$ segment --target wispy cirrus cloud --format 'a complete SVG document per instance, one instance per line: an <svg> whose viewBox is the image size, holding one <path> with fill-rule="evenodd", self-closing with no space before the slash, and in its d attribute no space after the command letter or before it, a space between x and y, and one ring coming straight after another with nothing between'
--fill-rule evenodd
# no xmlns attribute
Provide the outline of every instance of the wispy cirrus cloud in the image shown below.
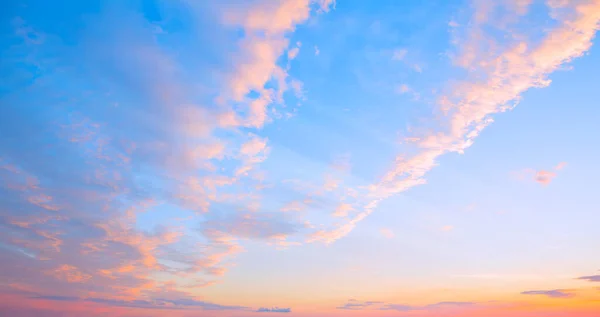
<svg viewBox="0 0 600 317"><path fill-rule="evenodd" d="M463 28L461 24L454 27L456 51L450 55L456 65L468 71L468 77L455 82L442 94L437 97L437 111L444 123L441 128L409 137L415 148L414 155L399 154L389 170L380 180L369 187L369 200L361 205L361 211L348 221L333 228L316 232L309 240L331 243L351 232L356 225L374 211L382 200L415 187L426 183L425 175L438 164L437 160L446 153L463 153L492 121L494 115L512 109L518 102L524 92L532 88L541 88L550 85L549 75L566 64L586 53L590 48L600 20L600 2L596 1L570 3L565 2L560 5L549 5L549 18L556 23L555 27L545 30L541 38L532 39L527 29L517 22L522 21L528 5L519 5L517 10L499 10L507 5L513 5L511 1L486 5L477 1L469 28ZM493 31L513 35L501 41L488 33ZM554 176L544 172L538 178L543 183L548 183ZM508 25L505 21L515 21Z"/></svg>
<svg viewBox="0 0 600 317"><path fill-rule="evenodd" d="M364 302L351 299L345 305L337 307L337 309L350 310L384 310L404 312L419 311L428 311L433 310L435 311L447 309L468 308L478 305L473 302L442 302L421 306L410 305L392 304L379 301L364 301Z"/></svg>
<svg viewBox="0 0 600 317"><path fill-rule="evenodd" d="M218 310L232 310L251 311L251 308L240 306L234 306L220 305L208 302L191 299L187 298L169 299L139 300L121 300L102 298L85 298L61 296L38 296L33 299L43 299L55 301L80 302L89 302L108 305L109 306L131 307L138 308L164 308L173 309L196 308L200 308L211 311Z"/></svg>
<svg viewBox="0 0 600 317"><path fill-rule="evenodd" d="M335 308L338 308L336 309L351 310L361 310L369 308L376 307L380 306L384 304L384 302L378 301L360 301L353 299L349 299L348 302L341 306Z"/></svg>

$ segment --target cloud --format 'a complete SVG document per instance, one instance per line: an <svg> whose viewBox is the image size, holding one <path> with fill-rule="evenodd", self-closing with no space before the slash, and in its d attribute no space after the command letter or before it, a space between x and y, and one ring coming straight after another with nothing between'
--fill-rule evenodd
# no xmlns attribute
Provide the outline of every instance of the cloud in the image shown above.
<svg viewBox="0 0 600 317"><path fill-rule="evenodd" d="M363 302L352 299L350 299L347 303L342 306L336 307L337 309L348 310L361 310L372 307L376 307L381 305L385 303L378 301L367 301Z"/></svg>
<svg viewBox="0 0 600 317"><path fill-rule="evenodd" d="M391 229L387 228L381 228L380 231L381 235L386 238L390 239L394 237L395 235L393 231Z"/></svg>
<svg viewBox="0 0 600 317"><path fill-rule="evenodd" d="M339 186L339 181L333 177L329 175L328 175L325 177L324 190L328 191L332 191L338 188Z"/></svg>
<svg viewBox="0 0 600 317"><path fill-rule="evenodd" d="M322 12L330 12L328 11L332 8L335 9L336 7L336 1L338 0L317 0L318 5L319 4L321 13Z"/></svg>
<svg viewBox="0 0 600 317"><path fill-rule="evenodd" d="M277 308L279 307L267 308L261 307L255 312L261 312L280 313L289 313L291 312L291 308Z"/></svg>
<svg viewBox="0 0 600 317"><path fill-rule="evenodd" d="M288 59L291 60L295 59L297 56L299 52L299 47L294 47L288 51Z"/></svg>
<svg viewBox="0 0 600 317"><path fill-rule="evenodd" d="M201 224L202 230L212 230L229 234L237 238L250 239L268 239L283 235L289 235L295 233L301 226L290 222L280 213L258 212L236 213L226 213L210 215L209 219Z"/></svg>
<svg viewBox="0 0 600 317"><path fill-rule="evenodd" d="M55 301L84 302L90 302L102 304L109 306L144 308L167 308L171 309L178 308L199 308L212 311L219 310L233 310L250 311L250 308L242 306L221 305L208 302L195 300L190 298L182 298L174 300L170 299L139 300L123 300L107 298L96 298L92 297L86 298L59 296L36 296L32 299L43 299Z"/></svg>
<svg viewBox="0 0 600 317"><path fill-rule="evenodd" d="M394 60L400 61L403 60L408 52L406 49L396 49L398 50L394 50L392 58Z"/></svg>
<svg viewBox="0 0 600 317"><path fill-rule="evenodd" d="M544 185L548 185L553 179L555 176L556 178L556 173L548 171L542 170L535 172L534 180L539 183Z"/></svg>
<svg viewBox="0 0 600 317"><path fill-rule="evenodd" d="M565 168L568 164L565 162L561 162L555 166L554 169L558 171L559 171Z"/></svg>
<svg viewBox="0 0 600 317"><path fill-rule="evenodd" d="M396 89L397 92L401 94L404 94L412 91L408 85L404 84L400 84Z"/></svg>
<svg viewBox="0 0 600 317"><path fill-rule="evenodd" d="M286 70L277 65L277 61L288 47L288 42L287 34L294 30L296 26L309 18L311 10L311 0L285 0L276 2L264 1L241 5L226 9L222 20L227 24L240 27L245 31L246 35L239 43L240 52L236 58L236 66L230 73L228 77L229 92L222 97L238 102L248 99L248 94L253 91L258 92L258 97L251 98L248 114L244 125L256 128L262 128L269 119L268 114L268 107L274 100L279 99L287 89L288 74ZM327 12L331 6L335 5L335 1L326 1L322 0L319 7L319 12ZM297 54L297 48L292 48L287 55L291 61ZM276 93L270 88L265 88L273 79L277 84Z"/></svg>
<svg viewBox="0 0 600 317"><path fill-rule="evenodd" d="M425 175L437 165L438 158L447 153L463 153L492 121L495 114L508 111L516 105L524 92L532 88L546 87L550 84L549 75L566 64L586 53L590 48L600 20L600 1L567 3L571 10L550 7L549 17L555 20L556 25L547 31L538 39L529 41L526 31L517 23L507 25L505 21L523 19L522 12L526 6L520 6L520 11L504 10L502 14L490 15L488 6L477 2L471 24L467 27L456 27L456 52L450 54L455 65L469 71L466 77L451 83L445 93L440 94L437 102L439 115L434 122L442 122L441 127L411 137L416 141L414 155L399 154L392 166L379 181L370 186L370 202L363 204L362 210L347 222L330 229L316 231L308 240L331 243L351 232L357 224L373 212L381 201L397 194L426 183ZM512 36L500 37L493 35L499 31ZM547 182L549 175L541 175L541 181ZM502 3L493 3L493 7L505 5Z"/></svg>
<svg viewBox="0 0 600 317"><path fill-rule="evenodd" d="M527 295L539 295L546 296L552 298L569 298L574 296L575 295L566 290L538 290L536 291L525 291L520 294Z"/></svg>
<svg viewBox="0 0 600 317"><path fill-rule="evenodd" d="M436 310L441 310L473 307L477 305L477 303L471 302L440 302L423 306L391 304L379 301L369 301L363 302L350 299L345 305L337 307L337 309L350 310L386 310L403 312Z"/></svg>
<svg viewBox="0 0 600 317"><path fill-rule="evenodd" d="M71 283L80 283L88 281L92 276L88 274L83 273L73 266L68 264L64 264L53 270L52 269L46 273L54 276L59 279L63 279Z"/></svg>
<svg viewBox="0 0 600 317"><path fill-rule="evenodd" d="M119 3L99 7L94 13L80 12L78 7L42 21L33 18L45 7L34 5L23 8L24 18L19 19L11 39L15 43L2 56L11 56L9 69L35 74L35 80L20 82L12 77L5 83L11 92L1 96L3 106L0 124L0 196L3 210L0 220L0 278L6 282L1 292L19 292L65 299L82 298L80 302L101 302L106 305L146 305L153 308L166 306L211 307L209 303L193 300L190 293L211 285L232 265L233 257L244 250L241 240L255 239L264 243L293 244L287 238L303 227L284 217L262 212L250 213L260 208L261 194L247 191L262 184L260 165L269 154L268 140L255 131L274 119L269 109L272 102L285 102L279 92L285 89L287 75L278 61L288 49L289 32L310 17L310 1L254 1L225 26L202 10L176 10L187 15L171 17L187 24L195 40L171 45L162 41L169 33L168 25L160 25L164 32L157 34L155 24L134 5ZM206 43L206 32L191 29L200 21L210 25L210 33L218 37L238 27L248 31L231 46L217 41L208 47L199 47L196 42ZM58 21L76 26L70 33L60 32L54 27ZM184 5L178 2L170 4L178 9L206 5L197 2ZM276 18L264 24L260 18L272 15ZM216 58L206 65L206 57L214 53Z"/></svg>
<svg viewBox="0 0 600 317"><path fill-rule="evenodd" d="M447 225L445 226L444 226L440 229L443 231L448 232L453 230L454 228L455 227L451 225Z"/></svg>
<svg viewBox="0 0 600 317"><path fill-rule="evenodd" d="M353 209L352 205L347 203L340 203L336 208L333 214L334 217L345 217L349 214L347 213L353 210Z"/></svg>
<svg viewBox="0 0 600 317"><path fill-rule="evenodd" d="M582 280L585 280L591 282L600 282L600 275L593 275L591 276L583 276L576 279Z"/></svg>
<svg viewBox="0 0 600 317"><path fill-rule="evenodd" d="M280 63L297 55L289 45L291 32L310 18L311 10L328 11L336 5L333 1L288 1L247 1L227 12L225 17L211 17L213 10L186 10L205 3L193 1L168 12L169 19L182 22L181 31L207 24L207 28L177 39L165 38L170 32L168 23L161 25L162 33L150 18L126 4L117 3L88 14L71 10L38 25L49 30L47 35L21 20L8 55L26 57L14 65L34 77L24 85L8 78L11 93L2 95L1 137L0 194L4 209L0 218L0 279L6 282L1 292L27 292L40 299L124 307L242 310L246 307L214 304L197 299L198 288L212 285L235 264L235 255L244 252L247 240L280 246L295 244L294 235L316 228L308 240L332 242L348 233L390 195L423 183L423 175L435 162L438 152L406 163L398 159L404 170L385 175L383 182L355 189L342 186L355 175L347 175L349 164L332 172L335 178L323 186L319 178L311 204L345 219L332 219L333 231L321 225L304 225L296 216L273 212L270 204L280 191L276 178L262 170L271 151L270 141L258 130L277 118L286 101L282 92L303 89ZM67 34L58 34L55 26L64 22L75 27ZM399 182L401 175L409 175L409 181ZM210 22L222 18L225 25ZM232 45L220 43L233 38ZM207 41L212 35L220 41Z"/></svg>
<svg viewBox="0 0 600 317"><path fill-rule="evenodd" d="M438 302L440 303L431 304L424 306L416 306L398 305L392 304L386 305L380 310L410 311L427 310L455 309L453 308L467 308L476 305L476 303L470 302Z"/></svg>
<svg viewBox="0 0 600 317"><path fill-rule="evenodd" d="M514 174L516 178L521 180L526 179L532 179L539 184L546 185L550 184L557 175L557 172L563 170L567 166L567 162L561 162L555 166L552 170L542 170L526 169Z"/></svg>

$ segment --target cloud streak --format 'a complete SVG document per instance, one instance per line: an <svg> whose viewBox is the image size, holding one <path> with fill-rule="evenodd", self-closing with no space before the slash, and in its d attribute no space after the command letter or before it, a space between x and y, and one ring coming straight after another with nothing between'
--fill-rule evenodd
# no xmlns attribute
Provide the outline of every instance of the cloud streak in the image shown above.
<svg viewBox="0 0 600 317"><path fill-rule="evenodd" d="M440 302L421 306L394 304L392 304L379 301L367 301L363 302L352 299L342 306L337 307L337 309L346 310L372 310L395 311L402 312L425 311L437 311L442 310L473 307L478 304L471 302Z"/></svg>
<svg viewBox="0 0 600 317"><path fill-rule="evenodd" d="M561 7L549 6L550 16L558 25L546 32L541 39L528 41L528 34L517 24L506 26L502 21L522 19L523 7L516 11L506 11L496 19L487 13L502 7L502 3L494 3L490 8L483 6L475 6L473 26L465 32L465 37L456 39L458 53L452 56L455 63L468 71L467 79L455 82L448 91L437 98L438 110L445 129L433 131L410 137L410 142L416 147L416 154L409 156L402 154L398 155L393 165L379 181L371 185L368 196L373 198L361 206L362 211L347 222L332 229L318 231L308 240L331 243L348 234L361 221L373 212L382 200L415 187L426 183L425 175L438 164L438 159L446 153L463 153L493 120L493 115L510 110L518 103L523 93L529 89L546 87L550 84L549 75L574 59L580 57L590 49L600 21L600 0L584 2L565 3ZM513 34L507 42L495 41L489 30ZM544 172L537 176L539 182L548 183L554 175ZM482 37L488 38L489 47L480 47Z"/></svg>

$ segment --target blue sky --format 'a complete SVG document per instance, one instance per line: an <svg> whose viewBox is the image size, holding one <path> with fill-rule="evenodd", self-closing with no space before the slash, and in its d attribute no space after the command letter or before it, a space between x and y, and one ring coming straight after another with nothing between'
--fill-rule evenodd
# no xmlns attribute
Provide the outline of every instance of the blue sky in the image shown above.
<svg viewBox="0 0 600 317"><path fill-rule="evenodd" d="M599 218L594 185L599 176L597 84L600 65L595 37L600 19L600 1L564 1L368 1L320 0L240 1L12 1L2 13L0 105L0 259L4 264L0 293L19 304L8 308L34 315L46 310L71 314L106 309L154 309L215 310L227 317L249 312L334 317L356 306L364 316L421 310L442 314L501 314L502 305L529 307L519 317L558 305L560 313L586 316L597 296L593 283L598 269ZM70 303L64 307L51 306L61 301Z"/></svg>

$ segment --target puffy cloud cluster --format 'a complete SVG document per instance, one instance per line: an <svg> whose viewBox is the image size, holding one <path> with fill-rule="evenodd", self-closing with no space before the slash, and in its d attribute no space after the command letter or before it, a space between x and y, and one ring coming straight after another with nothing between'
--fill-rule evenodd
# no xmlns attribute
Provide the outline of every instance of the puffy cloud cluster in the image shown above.
<svg viewBox="0 0 600 317"><path fill-rule="evenodd" d="M267 108L274 102L283 103L288 77L279 59L288 48L288 34L315 11L328 11L333 1L253 1L231 16L209 17L204 10L189 10L194 27L204 20L214 22L213 31L227 35L241 28L245 34L234 41L235 48L225 45L213 49L224 49L225 61L235 61L206 76L207 65L185 57L185 49L197 54L210 54L210 48L200 50L194 42L172 43L167 31L157 32L157 22L141 13L134 4L108 4L91 13L79 6L41 20L32 19L47 5L23 7L14 21L10 48L1 53L8 66L7 82L2 84L0 126L0 232L1 292L24 294L30 298L121 306L158 308L170 306L207 309L246 309L239 306L222 306L198 300L196 289L214 284L232 263L232 256L244 250L243 240L252 239L266 242L289 243L287 236L297 232L298 222L269 212L250 212L260 206L260 186L264 179L260 166L269 156L268 140L258 130L275 117ZM205 4L170 1L157 10L181 9ZM77 27L73 32L63 32L54 26L64 22ZM206 30L192 30L194 36L207 37ZM273 82L279 83L276 89L267 88Z"/></svg>

